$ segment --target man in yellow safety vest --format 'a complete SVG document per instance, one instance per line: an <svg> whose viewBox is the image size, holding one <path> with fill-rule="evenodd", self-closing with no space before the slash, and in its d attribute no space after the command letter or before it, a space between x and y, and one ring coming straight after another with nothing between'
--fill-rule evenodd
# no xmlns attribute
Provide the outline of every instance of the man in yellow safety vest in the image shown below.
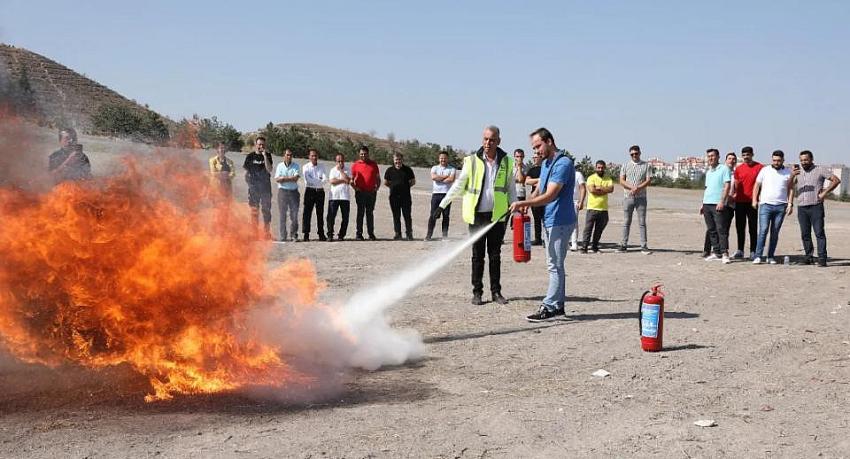
<svg viewBox="0 0 850 459"><path fill-rule="evenodd" d="M482 305L484 264L485 253L489 260L490 288L493 302L506 305L507 299L501 294L500 273L500 254L506 226L507 214L510 204L516 201L516 188L514 184L514 162L510 155L500 148L500 132L497 126L487 126L483 132L482 147L476 152L464 158L462 171L434 213L448 206L455 197L462 193L462 213L464 221L469 225L470 234L474 234L480 229L494 222L494 226L472 245L472 277L473 292L472 305Z"/></svg>

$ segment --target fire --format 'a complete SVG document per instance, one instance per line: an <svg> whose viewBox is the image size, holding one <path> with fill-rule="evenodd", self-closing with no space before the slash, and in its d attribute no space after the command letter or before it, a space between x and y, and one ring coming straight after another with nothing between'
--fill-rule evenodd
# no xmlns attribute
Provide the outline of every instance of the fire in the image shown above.
<svg viewBox="0 0 850 459"><path fill-rule="evenodd" d="M267 266L268 245L254 242L256 236L242 207L212 208L207 197L208 182L198 168L186 168L186 157L179 161L159 159L126 159L124 173L87 182L65 182L43 193L6 186L0 187L0 340L14 356L26 361L54 366L71 363L93 368L125 364L149 378L152 390L145 400L167 400L178 394L211 393L256 385L280 386L308 384L312 377L297 370L285 360L286 350L259 335L248 323L249 315L260 308L291 324L301 320L304 312L317 309L317 295L322 287L309 260L289 261L270 270Z"/></svg>

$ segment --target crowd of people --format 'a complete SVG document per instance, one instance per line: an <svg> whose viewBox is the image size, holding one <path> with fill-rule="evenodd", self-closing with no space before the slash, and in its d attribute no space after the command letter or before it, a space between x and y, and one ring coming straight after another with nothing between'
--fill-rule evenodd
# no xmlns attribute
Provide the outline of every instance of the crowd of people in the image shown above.
<svg viewBox="0 0 850 459"><path fill-rule="evenodd" d="M510 214L531 211L534 223L534 245L545 245L549 283L547 293L537 311L526 318L534 323L563 315L566 296L566 251L599 252L602 235L609 221L608 196L614 192L614 178L608 177L606 161L597 161L592 175L584 178L567 152L557 148L553 134L544 127L529 134L533 154L530 163L526 163L524 150L517 148L510 154L500 148L500 129L489 125L483 131L481 148L464 158L460 171L450 165L447 152L439 152L436 165L431 168L432 196L425 240L433 240L437 220L441 220L441 237L448 237L452 201L460 197L462 217L471 234L489 229L473 243L471 264L472 304L483 305L485 262L487 258L491 300L506 305L500 281L501 251ZM318 150L308 150L308 162L301 166L293 161L293 152L287 149L276 167L263 137L258 137L243 163L253 224L261 238L272 240L272 182L277 186L280 241L309 241L313 230L320 241L344 241L348 232L352 188L356 205L355 240L375 239L374 210L381 185L389 189L389 204L393 219L394 240L413 240L411 190L417 179L398 152L393 157L393 166L386 168L382 177L366 146L359 147L359 159L349 167L340 153L330 170L318 162ZM782 150L773 151L769 167L755 161L752 147L743 147L739 165L736 152L728 152L722 165L716 147L706 150L705 190L700 208L706 227L703 257L708 261L743 259L745 242L749 235L749 259L756 264L776 264L776 247L784 218L792 214L795 198L806 264L827 265L824 200L841 182L828 168L815 165L813 152L806 150L799 153L799 163L787 168ZM639 145L632 145L617 178L623 190L623 227L617 252L627 252L633 214L637 211L641 254L651 254L647 233L647 189L652 183L652 167L642 159ZM59 131L60 149L49 156L49 172L57 182L91 178L91 166L72 128ZM208 163L215 199L231 200L236 167L221 143ZM737 250L730 255L729 232L734 219L737 231ZM586 208L584 231L578 232L578 214ZM817 260L811 233L815 232ZM303 180L304 197L299 191Z"/></svg>

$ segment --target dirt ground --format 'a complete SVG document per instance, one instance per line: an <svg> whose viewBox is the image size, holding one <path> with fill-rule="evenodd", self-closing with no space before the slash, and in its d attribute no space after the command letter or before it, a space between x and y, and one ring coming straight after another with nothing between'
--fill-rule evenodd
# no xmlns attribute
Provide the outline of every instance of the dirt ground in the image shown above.
<svg viewBox="0 0 850 459"><path fill-rule="evenodd" d="M426 344L424 359L373 372L352 371L345 376L343 392L311 404L268 401L238 394L178 398L171 402L145 404L146 380L121 367L96 373L71 367L55 372L0 357L0 451L2 457L590 457L850 457L850 273L850 203L827 203L827 232L831 259L829 267L706 263L700 256L704 227L698 212L700 192L651 188L649 194L649 242L654 254L613 252L622 230L621 191L612 194L611 218L601 254L568 254L568 318L544 324L529 324L524 318L537 307L547 286L543 248L535 247L530 264L513 263L508 245L503 246L502 279L509 305L470 305L470 253L460 256L389 312L395 326L419 330ZM414 241L391 241L392 226L386 191L380 191L376 213L378 242L275 243L271 264L292 256L313 259L330 296L345 296L446 246L441 242L423 242L430 191L426 171L417 169L418 183L414 192ZM641 352L635 309L642 292L655 282L662 282L667 293L663 353ZM802 255L796 215L784 222L777 257ZM98 153L124 144L87 138L95 167L108 156ZM453 213L450 239L459 240L467 234L457 204ZM694 420L716 420L716 427L697 427ZM599 368L611 373L606 379L591 376ZM636 220L630 241L638 243ZM244 189L238 188L237 198L244 201Z"/></svg>

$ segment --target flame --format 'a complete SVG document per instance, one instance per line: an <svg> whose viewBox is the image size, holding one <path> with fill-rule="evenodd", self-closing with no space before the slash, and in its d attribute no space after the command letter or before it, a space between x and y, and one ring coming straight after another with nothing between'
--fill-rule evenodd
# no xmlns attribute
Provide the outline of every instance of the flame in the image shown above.
<svg viewBox="0 0 850 459"><path fill-rule="evenodd" d="M187 158L169 160L161 156L155 160L125 159L125 171L115 176L83 182L65 182L43 193L5 186L0 187L0 342L21 360L53 366L71 363L95 369L125 363L149 379L152 390L144 400L167 400L178 394L212 393L256 385L283 387L292 384L308 384L312 377L297 370L285 360L286 350L259 335L248 323L249 315L259 307L274 312L276 318L293 324L302 319L305 311L318 309L317 296L323 285L318 281L314 267L308 260L294 260L267 269L268 245L254 242L255 234L241 206L210 207L202 164L187 168Z"/></svg>

